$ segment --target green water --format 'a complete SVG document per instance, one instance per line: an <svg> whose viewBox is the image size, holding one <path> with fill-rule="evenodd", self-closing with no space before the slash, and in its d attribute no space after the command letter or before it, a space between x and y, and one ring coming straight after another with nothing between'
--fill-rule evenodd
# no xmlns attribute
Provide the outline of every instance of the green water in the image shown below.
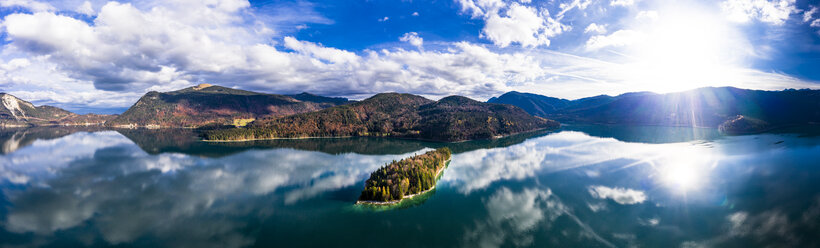
<svg viewBox="0 0 820 248"><path fill-rule="evenodd" d="M711 129L598 126L566 126L563 130L523 134L501 139L446 144L394 139L366 138L279 140L238 143L209 143L196 141L196 133L184 130L20 129L0 130L0 193L0 246L97 247L542 247L820 247L820 136L789 132L741 136L723 136ZM385 163L442 146L448 146L455 152L435 190L393 209L374 209L354 205L369 173Z"/></svg>

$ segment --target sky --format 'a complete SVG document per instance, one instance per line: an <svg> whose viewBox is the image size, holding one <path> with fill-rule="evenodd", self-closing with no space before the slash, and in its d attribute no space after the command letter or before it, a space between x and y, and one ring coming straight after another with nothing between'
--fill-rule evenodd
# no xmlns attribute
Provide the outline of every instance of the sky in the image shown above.
<svg viewBox="0 0 820 248"><path fill-rule="evenodd" d="M599 0L434 0L258 1L236 0L136 0L132 1L74 0L41 1L29 0L0 0L0 90L34 103L56 106L80 113L121 113L148 91L172 91L204 83L269 93L288 94L301 92L361 99L383 92L412 93L435 99L458 94L482 101L512 90L570 99L606 94L613 95L634 91L673 92L708 86L725 86L769 90L820 88L820 1L776 0Z"/></svg>

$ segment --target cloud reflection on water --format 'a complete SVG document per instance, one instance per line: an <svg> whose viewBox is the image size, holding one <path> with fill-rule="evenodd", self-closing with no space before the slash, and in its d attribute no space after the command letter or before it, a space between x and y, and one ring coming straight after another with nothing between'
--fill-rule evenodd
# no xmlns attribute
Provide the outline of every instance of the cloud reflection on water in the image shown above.
<svg viewBox="0 0 820 248"><path fill-rule="evenodd" d="M453 236L466 246L539 245L560 234L558 245L586 244L659 246L736 244L737 240L756 240L762 244L787 241L795 245L817 244L804 233L816 231L820 202L812 184L820 175L809 167L820 158L820 140L772 135L729 137L706 144L695 142L656 144L632 143L565 131L531 139L503 148L481 149L455 154L442 180L438 195L447 195L448 199L431 200L420 209L398 211L423 212L427 206L477 197L484 203L474 207L487 217L464 213L447 213L453 224L464 228L465 234ZM254 220L279 219L278 211L290 205L321 222L338 220L302 207L315 200L332 215L360 217L338 212L338 206L348 206L356 197L345 194L343 202L322 195L331 192L354 191L370 172L389 161L412 155L364 155L352 153L333 154L287 149L253 149L218 158L207 158L176 153L148 154L127 139L114 132L77 133L57 139L40 141L0 157L0 180L5 198L3 230L49 238L64 232L77 232L74 237L99 235L106 244L133 244L145 239L175 247L238 247L256 243ZM389 222L403 212L368 217ZM610 223L618 223L624 230L611 230ZM691 170L691 174L679 177L681 168ZM699 187L678 188L682 183L695 184ZM549 238L539 231L550 228ZM549 179L572 177L564 182Z"/></svg>
<svg viewBox="0 0 820 248"><path fill-rule="evenodd" d="M517 246L530 246L533 242L533 235L531 231L539 224L547 226L558 217L566 213L567 209L561 202L554 197L549 189L544 190L538 189L526 189L520 192L513 192L507 188L501 188L484 201L489 215L486 220L477 222L475 228L466 232L465 237L465 247L500 247L507 242L511 242Z"/></svg>
<svg viewBox="0 0 820 248"><path fill-rule="evenodd" d="M450 169L443 179L458 188L461 193L468 194L475 190L482 189L499 180L520 180L532 177L539 173L548 173L562 171L620 160L629 162L620 164L625 167L643 164L650 164L660 166L667 166L673 161L685 160L690 162L693 158L680 152L684 151L700 154L694 158L709 159L714 159L709 155L713 152L707 147L699 147L689 143L651 144L621 142L611 138L600 138L589 136L580 132L566 131L527 141L520 144L505 148L485 149L462 153L454 156ZM584 171L589 175L599 175L598 171Z"/></svg>
<svg viewBox="0 0 820 248"><path fill-rule="evenodd" d="M599 185L595 186L589 186L589 193L594 197L600 199L611 199L619 204L625 205L638 204L644 202L647 198L644 192L632 189L622 188L612 188L604 186Z"/></svg>
<svg viewBox="0 0 820 248"><path fill-rule="evenodd" d="M550 230L554 222L560 217L564 216L578 225L578 229L566 226L562 227L561 233L565 236L569 236L571 232L577 232L578 237L586 241L590 241L599 246L608 247L616 247L611 243L603 238L590 227L573 214L572 208L563 203L550 189L526 188L519 192L515 192L505 187L501 187L491 196L484 200L485 208L488 213L488 217L482 220L476 221L475 227L465 233L463 247L480 247L484 248L501 247L511 243L517 247L528 247L534 245L535 236L538 232Z"/></svg>
<svg viewBox="0 0 820 248"><path fill-rule="evenodd" d="M199 158L175 153L148 155L128 140L116 133L103 132L99 133L77 133L57 140L41 141L2 158L2 179L9 183L28 185L21 188L14 187L3 190L11 205L3 224L5 229L17 233L32 232L44 235L90 223L97 227L104 240L112 244L131 242L139 237L152 236L176 246L199 247L236 247L251 244L253 240L241 235L240 229L246 225L236 218L216 218L221 215L236 216L263 215L269 212L256 209L266 204L245 206L239 205L250 197L270 194L279 189L284 189L273 199L281 197L286 205L310 198L327 191L353 186L378 167L394 159L399 159L410 155L365 156L351 153L337 155L288 149L254 150L218 159ZM47 152L48 156L39 153Z"/></svg>

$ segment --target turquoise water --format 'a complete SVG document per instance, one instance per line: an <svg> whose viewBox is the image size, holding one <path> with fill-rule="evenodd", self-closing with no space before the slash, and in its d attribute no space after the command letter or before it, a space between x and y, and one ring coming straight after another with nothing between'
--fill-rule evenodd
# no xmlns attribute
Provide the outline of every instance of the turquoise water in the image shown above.
<svg viewBox="0 0 820 248"><path fill-rule="evenodd" d="M650 247L746 247L757 246L820 247L820 136L786 133L723 137L712 129L597 126L567 126L561 131L523 134L503 139L446 144L394 139L362 138L261 141L246 143L200 143L190 131L118 131L75 129L21 129L0 131L3 151L0 160L0 246L247 247ZM452 147L454 155L435 191L403 206L386 210L353 206L369 173L385 163L442 146Z"/></svg>

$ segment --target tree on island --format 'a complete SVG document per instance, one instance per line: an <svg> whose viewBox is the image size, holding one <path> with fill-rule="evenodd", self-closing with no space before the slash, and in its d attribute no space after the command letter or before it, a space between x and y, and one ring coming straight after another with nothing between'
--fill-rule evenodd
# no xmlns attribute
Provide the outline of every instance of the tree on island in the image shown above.
<svg viewBox="0 0 820 248"><path fill-rule="evenodd" d="M359 199L361 201L373 201L384 202L401 200L405 196L419 193L432 188L435 184L438 173L446 164L446 161L450 159L451 153L450 148L441 148L422 154L389 163L372 173L367 181Z"/></svg>

